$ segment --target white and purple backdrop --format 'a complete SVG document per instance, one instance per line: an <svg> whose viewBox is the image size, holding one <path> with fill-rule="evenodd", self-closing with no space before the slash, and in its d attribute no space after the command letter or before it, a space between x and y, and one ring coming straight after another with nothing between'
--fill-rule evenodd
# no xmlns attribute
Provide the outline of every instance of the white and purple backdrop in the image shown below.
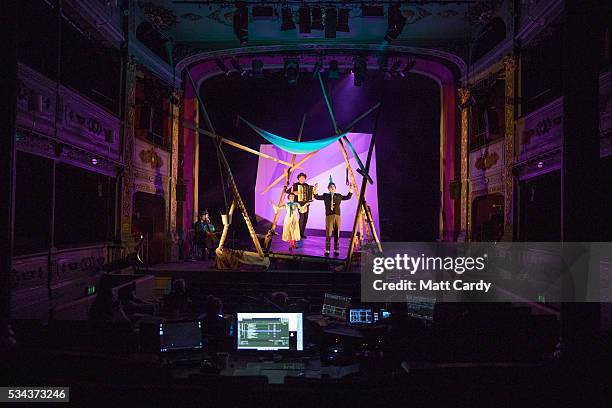
<svg viewBox="0 0 612 408"><path fill-rule="evenodd" d="M298 168L292 172L291 185L297 180L297 174L304 171L308 176L307 183L313 185L319 183L319 193L326 193L330 174L337 187L337 192L344 195L348 193L349 187L346 183L346 165L338 142L331 145L319 151ZM261 157L258 163L258 170L255 191L255 211L258 221L266 220L271 223L274 217L274 211L270 201L277 204L282 189L284 185L284 179L262 195L262 191L284 172L286 166ZM366 199L371 209L374 223L380 237L379 222L376 165L376 155L374 150L369 172L375 184L368 184L366 191ZM341 231L352 231L357 204L356 193L351 199L342 203L341 212ZM325 230L325 214L323 202L315 200L310 206L310 210L307 229ZM357 133L346 134L365 166L371 134ZM260 144L260 152L290 162L292 155L271 144ZM357 180L357 185L361 186L362 177L356 171L358 165L347 145L347 152L349 156L349 162ZM282 212L277 225L282 226L284 217ZM305 155L297 155L295 163L299 162Z"/></svg>

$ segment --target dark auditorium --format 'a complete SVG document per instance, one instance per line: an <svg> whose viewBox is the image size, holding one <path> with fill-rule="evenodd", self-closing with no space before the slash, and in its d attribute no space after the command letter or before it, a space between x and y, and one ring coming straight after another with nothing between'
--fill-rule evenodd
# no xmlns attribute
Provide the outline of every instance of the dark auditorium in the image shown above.
<svg viewBox="0 0 612 408"><path fill-rule="evenodd" d="M480 407L612 407L612 1L588 0L0 0L0 405L17 406L276 408Z"/></svg>

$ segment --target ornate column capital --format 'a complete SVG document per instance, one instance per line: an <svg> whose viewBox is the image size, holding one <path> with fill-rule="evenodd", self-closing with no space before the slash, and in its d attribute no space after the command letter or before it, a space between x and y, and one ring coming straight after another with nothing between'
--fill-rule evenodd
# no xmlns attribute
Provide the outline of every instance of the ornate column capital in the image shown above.
<svg viewBox="0 0 612 408"><path fill-rule="evenodd" d="M462 105L467 103L470 99L471 95L471 91L467 87L463 87L458 89L458 93Z"/></svg>
<svg viewBox="0 0 612 408"><path fill-rule="evenodd" d="M503 58L502 63L504 67L505 71L514 71L516 67L516 59L513 55L508 55Z"/></svg>

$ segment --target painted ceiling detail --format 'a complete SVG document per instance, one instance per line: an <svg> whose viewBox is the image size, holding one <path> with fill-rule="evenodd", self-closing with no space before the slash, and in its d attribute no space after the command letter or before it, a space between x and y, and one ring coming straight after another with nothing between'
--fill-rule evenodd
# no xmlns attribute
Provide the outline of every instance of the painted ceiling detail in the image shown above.
<svg viewBox="0 0 612 408"><path fill-rule="evenodd" d="M150 1L145 1L139 0L138 5L143 12L145 19L150 22L153 26L159 30L167 30L173 27L178 23L178 19L172 10Z"/></svg>
<svg viewBox="0 0 612 408"><path fill-rule="evenodd" d="M241 47L233 31L233 18L235 7L233 3L215 4L194 4L176 3L172 0L136 0L136 25L147 20L167 38L172 38L174 42L174 61L178 62L181 58L203 52ZM401 6L402 15L406 18L406 25L394 44L403 46L437 48L447 51L468 49L465 44L494 17L508 10L507 6L503 11L501 6L511 0L483 0L468 4L425 2L421 4L405 4ZM324 30L313 30L309 33L300 33L298 6L292 6L292 19L297 27L293 30L281 31L281 5L273 5L274 13L270 18L254 20L249 7L248 45L257 46L311 44L381 44L387 29L386 6L384 17L364 17L360 3L348 3L337 7L349 9L349 32L337 32L336 39L325 38ZM315 2L322 7L323 16L325 12L325 3ZM316 4L305 0L305 4Z"/></svg>

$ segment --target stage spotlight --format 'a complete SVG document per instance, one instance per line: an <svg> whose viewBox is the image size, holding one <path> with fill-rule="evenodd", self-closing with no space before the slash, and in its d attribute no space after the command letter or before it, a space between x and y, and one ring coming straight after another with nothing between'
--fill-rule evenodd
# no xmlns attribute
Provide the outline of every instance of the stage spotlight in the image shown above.
<svg viewBox="0 0 612 408"><path fill-rule="evenodd" d="M338 79L339 77L339 71L338 62L337 60L333 60L331 61L330 62L329 67L327 71L328 77L328 79Z"/></svg>
<svg viewBox="0 0 612 408"><path fill-rule="evenodd" d="M257 5L252 7L251 14L253 20L273 20L274 18L274 10L272 6Z"/></svg>
<svg viewBox="0 0 612 408"><path fill-rule="evenodd" d="M407 62L405 67L404 68L401 73L402 77L404 77L415 67L416 63L416 59L414 58L410 58Z"/></svg>
<svg viewBox="0 0 612 408"><path fill-rule="evenodd" d="M299 70L299 61L296 59L286 59L284 65L284 70L285 76L287 80L290 84L296 84L298 79L300 71Z"/></svg>
<svg viewBox="0 0 612 408"><path fill-rule="evenodd" d="M311 12L310 7L305 6L301 6L299 9L299 32L302 33L310 33L311 31Z"/></svg>
<svg viewBox="0 0 612 408"><path fill-rule="evenodd" d="M255 78L263 78L263 67L264 65L262 60L258 59L253 59L251 63L252 65L252 69L251 67L252 72L252 76Z"/></svg>
<svg viewBox="0 0 612 408"><path fill-rule="evenodd" d="M387 43L390 43L398 37L402 32L406 22L406 18L402 14L399 3L398 5L393 5L388 8L388 28L386 32L384 39Z"/></svg>
<svg viewBox="0 0 612 408"><path fill-rule="evenodd" d="M246 73L246 72L242 67L239 62L236 58L232 58L230 61L230 62L232 66L240 75L240 76L244 76Z"/></svg>
<svg viewBox="0 0 612 408"><path fill-rule="evenodd" d="M383 17L384 15L384 7L381 5L364 5L366 4L362 5L362 16L365 17Z"/></svg>
<svg viewBox="0 0 612 408"><path fill-rule="evenodd" d="M353 70L354 78L354 86L361 86L365 78L367 70L367 62L365 58L361 56L355 57Z"/></svg>
<svg viewBox="0 0 612 408"><path fill-rule="evenodd" d="M336 38L337 24L337 11L336 7L326 7L325 12L325 38Z"/></svg>
<svg viewBox="0 0 612 408"><path fill-rule="evenodd" d="M312 19L311 28L313 30L322 30L324 29L323 25L322 10L320 6L314 6L311 11L312 15Z"/></svg>
<svg viewBox="0 0 612 408"><path fill-rule="evenodd" d="M248 43L248 9L247 4L243 2L236 3L236 9L233 15L233 30L235 35L240 42L240 44L244 45Z"/></svg>
<svg viewBox="0 0 612 408"><path fill-rule="evenodd" d="M320 73L323 68L323 64L322 60L318 60L315 64L313 68L313 77L316 77L317 74Z"/></svg>
<svg viewBox="0 0 612 408"><path fill-rule="evenodd" d="M397 59L390 69L391 73L394 73L398 72L401 66L401 60L399 59Z"/></svg>
<svg viewBox="0 0 612 408"><path fill-rule="evenodd" d="M336 30L340 32L348 32L350 31L349 24L349 17L350 9L346 8L340 8L338 11L338 19L337 26Z"/></svg>
<svg viewBox="0 0 612 408"><path fill-rule="evenodd" d="M295 29L295 25L293 21L293 13L291 8L287 6L286 6L282 8L281 14L282 18L281 31L286 31Z"/></svg>
<svg viewBox="0 0 612 408"><path fill-rule="evenodd" d="M219 69L226 75L230 74L229 73L229 70L222 59L218 58L220 59L216 59L215 61Z"/></svg>
<svg viewBox="0 0 612 408"><path fill-rule="evenodd" d="M380 55L377 60L378 62L379 71L383 73L387 72L388 64L388 58L384 55Z"/></svg>

